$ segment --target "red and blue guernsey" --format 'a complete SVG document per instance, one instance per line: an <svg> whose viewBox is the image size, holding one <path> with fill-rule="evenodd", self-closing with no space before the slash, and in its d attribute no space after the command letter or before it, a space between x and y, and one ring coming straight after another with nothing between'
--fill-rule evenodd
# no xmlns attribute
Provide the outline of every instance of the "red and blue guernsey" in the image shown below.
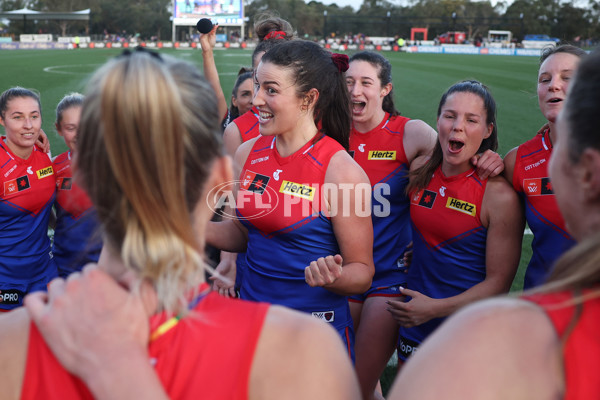
<svg viewBox="0 0 600 400"><path fill-rule="evenodd" d="M487 182L479 180L474 169L452 177L445 177L439 167L426 188L413 193L411 197L410 213L413 227L413 257L407 279L407 288L414 290L433 298L448 298L459 294L484 280L486 276L486 246L487 230L480 221L481 205ZM431 332L439 326L444 318L437 318L412 328L400 328L399 355L404 361Z"/></svg>
<svg viewBox="0 0 600 400"><path fill-rule="evenodd" d="M332 324L346 340L351 333L352 325L347 298L320 287L310 287L305 281L304 268L317 258L336 254L340 252L333 230L333 226L323 202L323 185L326 171L333 154L344 150L340 144L328 136L318 134L315 138L289 157L280 157L275 146L275 137L262 136L257 139L247 159L241 174L237 203L238 219L248 228L248 245L246 254L247 268L240 294L243 299L266 302L282 305L311 314Z"/></svg>
<svg viewBox="0 0 600 400"><path fill-rule="evenodd" d="M48 234L49 219L55 196L56 181L51 161L47 154L34 147L33 151L28 159L22 159L12 153L2 136L0 140L0 178L2 182L0 201L0 309L8 310L22 305L23 296L31 291L45 290L47 283L57 275L57 269L52 256Z"/></svg>
<svg viewBox="0 0 600 400"><path fill-rule="evenodd" d="M575 243L572 237L566 232L564 219L558 207L548 175L548 164L552 150L548 129L518 147L513 174L513 186L517 192L524 199L526 220L534 236L532 243L532 255L524 279L524 290L543 283L555 260Z"/></svg>
<svg viewBox="0 0 600 400"><path fill-rule="evenodd" d="M66 152L54 158L53 165L57 182L57 190L55 206L57 219L52 250L61 277L66 277L72 272L81 270L88 263L97 262L102 246L98 230L98 223L95 211L91 202L85 191L76 184L73 180L71 169L71 152Z"/></svg>
<svg viewBox="0 0 600 400"><path fill-rule="evenodd" d="M354 159L364 170L368 176L372 186L372 219L374 231L374 252L375 274L370 292L379 288L388 288L397 290L397 286L405 283L406 275L398 266L398 261L403 255L404 250L411 240L409 202L405 190L408 183L408 172L410 165L406 157L403 145L404 128L409 119L401 116L390 117L388 113L381 124L369 132L361 133L353 129L350 138L350 149Z"/></svg>
<svg viewBox="0 0 600 400"><path fill-rule="evenodd" d="M253 107L242 115L237 118L232 122L238 127L243 143L260 135L258 117L258 108ZM236 265L237 270L236 277L236 288L240 288L243 283L244 273L246 269L245 252L237 254Z"/></svg>
<svg viewBox="0 0 600 400"><path fill-rule="evenodd" d="M252 108L242 115L232 121L238 128L243 142L245 142L256 137L260 135L259 128L258 115L258 111L256 107L252 107Z"/></svg>

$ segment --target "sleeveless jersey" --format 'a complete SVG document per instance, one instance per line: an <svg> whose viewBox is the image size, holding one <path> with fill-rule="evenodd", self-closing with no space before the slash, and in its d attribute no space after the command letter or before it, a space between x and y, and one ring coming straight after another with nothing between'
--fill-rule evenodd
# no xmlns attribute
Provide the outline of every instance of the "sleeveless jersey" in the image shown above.
<svg viewBox="0 0 600 400"><path fill-rule="evenodd" d="M433 298L445 298L457 295L483 281L486 276L486 247L487 229L482 225L480 217L482 201L487 182L479 180L473 168L462 174L446 178L439 167L435 172L426 189L415 192L411 197L410 212L413 230L413 257L407 279L407 288L416 291ZM407 348L418 346L445 318L437 318L412 328L400 328L400 340ZM404 354L400 353L405 357L410 354Z"/></svg>
<svg viewBox="0 0 600 400"><path fill-rule="evenodd" d="M255 106L248 111L232 121L234 122L238 128L243 142L250 140L260 135L258 119L258 110ZM245 252L239 253L236 260L236 267L237 271L236 276L236 288L240 288L243 282L244 271L247 269L246 256Z"/></svg>
<svg viewBox="0 0 600 400"><path fill-rule="evenodd" d="M251 108L251 109L242 115L232 121L238 128L243 142L245 142L256 137L260 135L259 130L258 115L258 111L255 106Z"/></svg>
<svg viewBox="0 0 600 400"><path fill-rule="evenodd" d="M57 180L57 189L55 206L57 218L52 250L60 276L65 277L72 272L81 270L87 264L91 262L97 262L102 246L98 230L99 225L94 208L85 191L74 182L71 170L71 157L70 152L66 152L54 158L53 165Z"/></svg>
<svg viewBox="0 0 600 400"><path fill-rule="evenodd" d="M513 176L513 186L517 192L524 199L526 220L534 236L532 243L532 256L526 271L523 289L527 289L540 284L544 281L555 260L574 244L573 238L567 233L562 215L557 205L548 174L548 164L552 150L552 146L549 136L549 130L546 130L518 147Z"/></svg>
<svg viewBox="0 0 600 400"><path fill-rule="evenodd" d="M211 293L202 299L186 318L180 319L177 324L149 344L150 361L153 365L170 399L190 399L194 398L243 400L248 398L249 378L256 347L269 305L246 302L240 300L224 298L215 293ZM22 400L35 399L58 400L92 399L91 394L82 382L62 368L44 341L35 324L31 322L27 361L21 397ZM155 329L167 320L163 314L151 318L151 326Z"/></svg>
<svg viewBox="0 0 600 400"><path fill-rule="evenodd" d="M13 154L2 137L0 141L0 230L0 309L12 309L22 304L23 296L31 290L43 290L48 282L57 275L56 266L52 258L48 229L49 219L55 196L56 179L50 158L35 146L32 153L28 159L22 159Z"/></svg>
<svg viewBox="0 0 600 400"><path fill-rule="evenodd" d="M600 399L600 380L597 373L600 369L600 338L598 334L598 322L600 318L600 300L597 296L582 303L582 313L577 319L577 323L568 338L562 352L566 387L564 400L588 399ZM559 337L563 337L575 314L576 307L572 303L574 295L570 292L560 292L556 293L534 295L526 298L542 307L552 322ZM591 292L583 291L584 295ZM594 290L598 290L597 286Z"/></svg>
<svg viewBox="0 0 600 400"><path fill-rule="evenodd" d="M240 177L240 188L237 201L237 211L239 219L248 228L248 245L246 255L247 268L241 290L241 298L282 305L309 313L334 325L340 331L351 325L347 298L320 287L310 287L305 281L304 268L317 258L340 253L331 222L323 208L323 186L325 174L331 157L344 148L328 136L321 135L288 157L280 157L275 146L275 137L259 137L248 156Z"/></svg>
<svg viewBox="0 0 600 400"><path fill-rule="evenodd" d="M408 198L405 193L405 189L408 183L408 173L410 165L406 157L403 145L404 128L409 119L401 116L391 117L387 114L381 124L369 132L361 133L353 129L350 136L350 149L354 159L365 171L372 185L372 218L374 233L374 246L373 253L375 268L375 274L373 278L372 288L387 287L405 283L406 276L398 267L398 259L402 257L404 250L411 240L409 205Z"/></svg>

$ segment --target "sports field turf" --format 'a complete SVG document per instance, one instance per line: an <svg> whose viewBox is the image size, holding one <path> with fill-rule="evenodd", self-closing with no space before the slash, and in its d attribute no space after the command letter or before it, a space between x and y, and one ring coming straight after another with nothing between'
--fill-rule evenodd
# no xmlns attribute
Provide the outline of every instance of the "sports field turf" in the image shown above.
<svg viewBox="0 0 600 400"><path fill-rule="evenodd" d="M545 121L538 108L536 93L536 81L538 58L532 57L397 53L389 52L384 54L393 65L395 102L402 114L411 118L422 119L434 127L439 98L446 88L457 81L464 79L477 79L490 87L498 105L499 153L503 155L509 150L534 135ZM61 154L66 148L62 139L57 136L53 127L55 106L62 96L71 91L83 91L90 74L107 59L120 54L121 50L113 49L80 49L76 50L24 50L18 51L0 50L0 92L14 85L37 89L41 93L43 112L43 128L50 138L53 154ZM251 51L235 49L215 50L216 63L221 75L221 84L228 99L238 70L242 66L250 66ZM200 50L185 50L161 49L161 53L167 53L194 63L201 68L202 60ZM530 236L525 236L521 267L527 263L530 257ZM514 285L520 287L522 279L522 267Z"/></svg>

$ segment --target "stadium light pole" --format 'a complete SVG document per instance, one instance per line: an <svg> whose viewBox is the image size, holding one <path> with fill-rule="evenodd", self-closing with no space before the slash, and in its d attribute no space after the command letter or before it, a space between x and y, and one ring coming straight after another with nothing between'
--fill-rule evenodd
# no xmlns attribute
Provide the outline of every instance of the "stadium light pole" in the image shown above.
<svg viewBox="0 0 600 400"><path fill-rule="evenodd" d="M172 5L171 7L173 16L171 17L172 25L172 41L173 45L175 44L176 40L176 26L174 18L175 18L175 0L172 1Z"/></svg>
<svg viewBox="0 0 600 400"><path fill-rule="evenodd" d="M456 12L453 12L452 15L452 31L455 31L456 29L456 19L457 17Z"/></svg>
<svg viewBox="0 0 600 400"><path fill-rule="evenodd" d="M520 27L521 33L520 31L521 40L523 40L524 36L524 14L522 13L521 12L519 16L520 20Z"/></svg>
<svg viewBox="0 0 600 400"><path fill-rule="evenodd" d="M329 13L325 9L323 13L324 19L323 35L325 42L326 45L327 43L327 14Z"/></svg>
<svg viewBox="0 0 600 400"><path fill-rule="evenodd" d="M387 11L387 21L386 32L386 36L389 37L390 35L390 30L391 16L391 12L389 11Z"/></svg>

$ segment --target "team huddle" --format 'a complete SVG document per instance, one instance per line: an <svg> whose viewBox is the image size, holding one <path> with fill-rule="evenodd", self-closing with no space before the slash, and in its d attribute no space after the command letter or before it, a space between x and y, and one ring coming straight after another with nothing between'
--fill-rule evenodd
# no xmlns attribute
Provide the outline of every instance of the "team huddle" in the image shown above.
<svg viewBox="0 0 600 400"><path fill-rule="evenodd" d="M561 214L559 188L549 172L550 157L571 126L559 119L579 64L599 59L574 46L563 45L543 50L537 83L540 108L548 123L532 138L503 157L495 153L501 136L496 125L496 102L484 83L469 79L455 83L440 96L435 130L424 122L400 115L394 104L391 63L378 52L363 51L350 55L332 54L315 43L294 38L293 28L284 20L270 16L254 24L259 43L252 56L252 71L240 70L228 108L212 53L218 25L201 37L204 77L188 63L141 49L121 55L103 65L91 79L85 96L70 93L56 107L56 128L70 150L50 160L41 141L41 106L37 93L15 86L0 95L0 122L6 131L0 142L1 194L0 310L11 311L0 315L0 365L13 359L18 367L0 380L12 398L176 398L261 399L278 398L383 399L379 380L393 352L398 351L399 375L388 398L438 398L470 398L428 379L468 379L461 365L451 372L430 366L453 357L450 326L468 326L468 305L509 291L519 263L525 222L534 233L533 255L525 277L526 290L552 280L554 263L582 240L577 224ZM529 304L549 304L542 294L518 301ZM545 333L550 341L563 333L551 327ZM566 380L559 378L563 386L547 387L564 396ZM583 389L587 396L599 391L592 385ZM47 235L49 225L55 229L52 244ZM206 246L216 249L208 262ZM553 176L567 166L553 166ZM562 163L576 161L570 153ZM576 290L566 284L554 288Z"/></svg>

